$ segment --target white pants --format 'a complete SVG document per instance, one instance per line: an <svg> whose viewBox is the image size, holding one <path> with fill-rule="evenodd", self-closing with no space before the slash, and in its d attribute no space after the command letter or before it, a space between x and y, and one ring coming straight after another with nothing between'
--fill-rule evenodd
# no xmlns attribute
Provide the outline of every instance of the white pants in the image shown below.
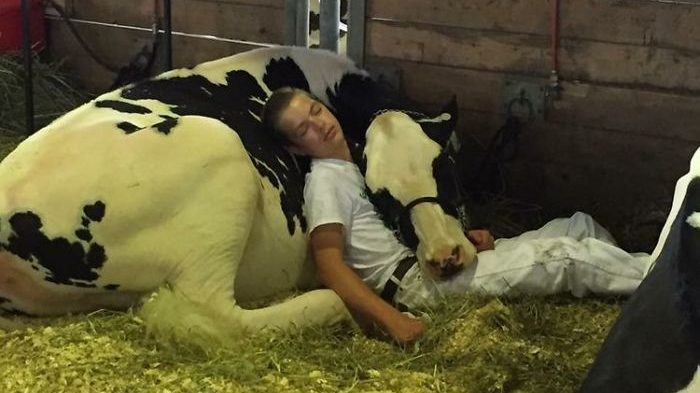
<svg viewBox="0 0 700 393"><path fill-rule="evenodd" d="M498 295L534 294L541 295L569 292L578 297L591 293L613 295L629 295L636 289L650 266L650 256L643 253L631 254L617 247L612 236L589 215L578 212L568 218L553 219L541 228L510 239L497 239L494 250L480 252L475 263L466 268L456 276L446 281L435 281L416 264L405 274L394 301L413 307L433 303L444 296L476 292Z"/></svg>

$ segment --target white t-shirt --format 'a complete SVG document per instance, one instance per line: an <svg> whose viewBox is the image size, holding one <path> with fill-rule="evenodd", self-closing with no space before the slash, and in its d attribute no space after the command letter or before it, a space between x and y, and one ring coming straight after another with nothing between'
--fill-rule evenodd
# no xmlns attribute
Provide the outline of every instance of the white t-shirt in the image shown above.
<svg viewBox="0 0 700 393"><path fill-rule="evenodd" d="M394 271L399 261L412 254L411 250L400 243L389 229L385 227L366 194L364 180L358 167L354 163L337 159L314 159L311 163L311 171L306 176L304 193L306 214L310 233L317 227L324 224L337 223L342 224L344 230L345 242L344 258L346 264L354 270L370 288L379 293Z"/></svg>

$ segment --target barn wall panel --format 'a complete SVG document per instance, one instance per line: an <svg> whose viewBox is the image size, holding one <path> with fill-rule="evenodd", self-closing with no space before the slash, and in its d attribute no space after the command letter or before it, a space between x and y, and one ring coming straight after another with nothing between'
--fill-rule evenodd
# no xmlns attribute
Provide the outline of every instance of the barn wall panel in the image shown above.
<svg viewBox="0 0 700 393"><path fill-rule="evenodd" d="M399 22L374 21L368 24L368 55L463 68L547 77L551 69L548 37L544 35L520 34L495 31L481 31L451 27ZM563 78L606 84L647 86L669 89L687 89L700 92L700 52L685 50L568 39L563 39L561 43L560 62L560 74Z"/></svg>
<svg viewBox="0 0 700 393"><path fill-rule="evenodd" d="M89 91L99 93L106 91L112 83L116 75L100 65L88 56L64 23L57 21L49 21L48 25L51 41L49 48L52 58L63 60L73 76ZM82 37L90 37L89 43L94 52L110 66L119 67L126 65L134 54L142 47L150 44L151 35L149 31L126 30L113 27L76 23L75 26ZM173 66L178 67L192 66L202 62L230 55L259 47L259 46L222 41L211 40L193 37L173 36ZM158 73L164 69L163 64L164 55L161 46L153 72Z"/></svg>
<svg viewBox="0 0 700 393"><path fill-rule="evenodd" d="M637 45L654 45L660 47L700 50L700 7L684 4L667 4L651 1L629 0L560 0L561 34L565 38ZM551 0L483 0L434 2L417 0L370 0L368 10L372 19L431 24L483 31L494 31L541 35L548 35Z"/></svg>
<svg viewBox="0 0 700 393"><path fill-rule="evenodd" d="M687 171L688 160L700 141L700 6L633 0L561 0L559 70L562 88L560 98L548 105L545 117L527 126L520 137L520 152L517 160L506 165L510 196L541 204L553 215L580 209L602 215L598 217L614 227L633 216L640 207L670 199L675 179ZM505 119L505 81L528 79L546 87L551 68L550 29L551 0L484 0L429 2L418 0L368 0L367 47L369 68L398 72L404 94L430 108L437 108L451 96L456 94L461 109L458 127L467 141L485 146Z"/></svg>
<svg viewBox="0 0 700 393"><path fill-rule="evenodd" d="M241 40L272 43L284 43L284 9L282 1L242 1L172 0L172 30L194 34L205 34ZM93 0L71 0L71 5L68 9L68 14L73 18L108 23L151 28L154 15L162 15L162 2L155 2L151 0L125 0L115 1Z"/></svg>
<svg viewBox="0 0 700 393"><path fill-rule="evenodd" d="M564 82L560 100L553 102L553 106L547 113L546 123L557 123L577 125L601 130L612 133L621 133L632 136L639 135L686 141L692 144L700 144L700 99L692 95L679 94L667 91L656 91L580 83ZM514 75L487 71L426 64L409 61L372 57L368 59L373 65L394 66L400 71L402 88L407 95L433 107L441 106L454 94L457 98L460 108L488 115L492 114L500 116L505 112L504 107L503 86L506 80Z"/></svg>

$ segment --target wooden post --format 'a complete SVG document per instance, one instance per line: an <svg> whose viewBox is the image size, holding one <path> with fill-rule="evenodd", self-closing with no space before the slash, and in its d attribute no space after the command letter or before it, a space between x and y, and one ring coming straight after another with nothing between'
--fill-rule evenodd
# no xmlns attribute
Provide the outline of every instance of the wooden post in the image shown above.
<svg viewBox="0 0 700 393"><path fill-rule="evenodd" d="M30 0L22 0L21 4L22 24L22 41L25 73L24 77L25 99L25 124L26 134L30 135L34 133L34 113L33 90L32 53L30 27Z"/></svg>
<svg viewBox="0 0 700 393"><path fill-rule="evenodd" d="M308 47L309 39L309 4L308 0L296 0L296 36L295 45L299 46Z"/></svg>
<svg viewBox="0 0 700 393"><path fill-rule="evenodd" d="M347 43L347 56L353 60L359 67L364 67L365 35L366 1L367 0L349 0L349 13Z"/></svg>
<svg viewBox="0 0 700 393"><path fill-rule="evenodd" d="M320 0L320 47L338 53L340 9L340 0Z"/></svg>

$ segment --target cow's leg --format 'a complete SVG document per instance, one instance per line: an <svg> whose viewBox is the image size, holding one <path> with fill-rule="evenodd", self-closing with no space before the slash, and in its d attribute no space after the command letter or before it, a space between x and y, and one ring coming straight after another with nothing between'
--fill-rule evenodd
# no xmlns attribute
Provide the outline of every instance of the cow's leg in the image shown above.
<svg viewBox="0 0 700 393"><path fill-rule="evenodd" d="M231 345L240 334L268 327L285 329L313 324L328 324L344 318L342 303L332 291L314 291L270 307L254 310L245 310L238 306L235 297L234 281L249 241L262 242L270 251L269 256L278 260L283 270L286 256L276 254L275 236L251 239L252 228L263 213L264 207L259 176L237 137L217 132L218 123L208 119L183 117L174 133L179 132L191 160L198 158L192 154L203 154L201 161L206 164L206 180L191 189L178 209L178 219L169 221L156 231L182 237L170 242L170 255L182 255L183 261L178 263L168 280L168 285L161 288L143 306L140 313L151 331L159 335L195 343L207 347L214 345ZM200 134L195 138L187 138L187 133L194 129ZM216 145L221 148L221 156L214 157ZM180 146L173 142L173 151ZM199 148L198 143L207 144Z"/></svg>

